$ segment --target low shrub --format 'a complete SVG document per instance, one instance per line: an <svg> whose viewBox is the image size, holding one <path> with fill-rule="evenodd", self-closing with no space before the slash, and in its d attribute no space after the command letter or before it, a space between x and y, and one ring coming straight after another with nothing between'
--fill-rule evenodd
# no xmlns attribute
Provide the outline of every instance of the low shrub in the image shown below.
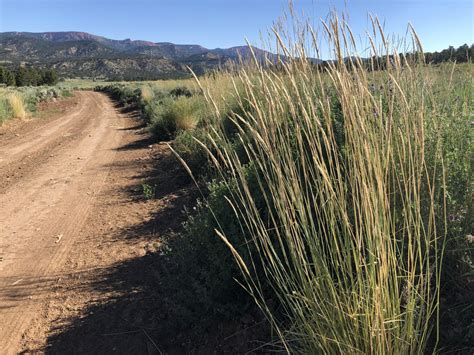
<svg viewBox="0 0 474 355"><path fill-rule="evenodd" d="M208 154L205 149L198 141L203 142L207 142L207 131L203 129L197 129L191 132L189 131L182 131L178 133L173 143L173 148L178 155L184 160L193 173L195 177L211 176L211 167L208 158Z"/></svg>
<svg viewBox="0 0 474 355"><path fill-rule="evenodd" d="M99 91L107 93L112 99L118 101L121 105L125 106L134 107L138 108L141 101L142 95L142 90L138 88L135 89L125 85L117 84L112 84L114 85L98 86L95 89L95 91Z"/></svg>
<svg viewBox="0 0 474 355"><path fill-rule="evenodd" d="M12 111L9 103L6 97L0 96L0 124L1 124L8 119L12 117Z"/></svg>
<svg viewBox="0 0 474 355"><path fill-rule="evenodd" d="M60 94L64 97L72 97L73 95L73 94L70 90L64 89L63 91L62 89L62 94Z"/></svg>
<svg viewBox="0 0 474 355"><path fill-rule="evenodd" d="M194 95L192 93L187 87L182 87L182 86L171 90L170 92L170 96L172 96L176 98L183 96L188 97L188 98Z"/></svg>
<svg viewBox="0 0 474 355"><path fill-rule="evenodd" d="M202 315L211 315L226 319L234 319L244 314L248 307L252 304L252 300L245 291L233 280L239 273L237 265L233 261L233 255L226 246L215 234L215 230L221 225L226 227L234 242L242 244L241 252L245 249L239 223L226 199L230 194L229 187L218 181L213 181L207 186L208 196L206 202L199 201L194 213L190 215L185 225L179 248L175 247L173 257L182 259L182 269L177 273L180 275L179 286L191 293L194 297L184 297L179 301L185 308L194 309L194 313Z"/></svg>

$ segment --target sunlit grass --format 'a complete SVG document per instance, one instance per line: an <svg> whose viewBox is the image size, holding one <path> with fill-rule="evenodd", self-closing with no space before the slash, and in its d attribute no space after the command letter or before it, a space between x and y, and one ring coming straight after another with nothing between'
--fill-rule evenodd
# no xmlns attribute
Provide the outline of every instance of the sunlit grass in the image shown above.
<svg viewBox="0 0 474 355"><path fill-rule="evenodd" d="M388 42L377 20L373 21L374 31L384 41L380 47L373 42L373 61L390 63L385 71L371 71L357 55L357 46L346 23L333 15L325 25L326 41L337 59L321 72L304 56L308 41L318 52L317 41L308 27L298 33L298 40L290 49L277 31L274 36L289 59L279 64L278 70L271 70L256 63L256 68L243 68L235 75L219 76L219 81L234 89L232 97L238 108L231 117L238 132L232 139L219 123L211 128L206 149L228 190L229 213L236 213L246 240L233 241L228 238L225 227L215 230L232 252L245 280L244 285L271 321L285 348L290 352L313 353L400 353L423 353L431 333L437 326L440 275L446 219L445 214L443 148L439 137L440 119L435 113L442 109L442 103L435 100L437 89L420 57L408 59L397 55L390 60L382 53L393 54L397 49ZM215 122L229 116L221 92L206 81L200 85L215 111ZM278 299L282 309L276 310L268 301L274 296ZM413 31L414 50L421 51L421 44ZM242 245L247 245L247 251L242 254Z"/></svg>
<svg viewBox="0 0 474 355"><path fill-rule="evenodd" d="M7 96L7 101L11 109L12 114L14 118L19 118L24 119L27 115L24 102L21 96L17 93L12 93Z"/></svg>

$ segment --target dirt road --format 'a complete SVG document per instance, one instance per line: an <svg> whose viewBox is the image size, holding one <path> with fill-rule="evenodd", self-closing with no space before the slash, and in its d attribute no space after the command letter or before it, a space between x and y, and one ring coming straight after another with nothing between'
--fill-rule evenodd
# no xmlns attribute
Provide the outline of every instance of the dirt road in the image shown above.
<svg viewBox="0 0 474 355"><path fill-rule="evenodd" d="M77 105L64 115L24 133L20 132L12 137L0 138L0 348L2 354L17 353L22 337L36 313L43 296L57 279L56 273L63 263L86 220L96 195L101 191L123 135L126 118L118 114L110 101L105 95L92 92L80 92L76 94Z"/></svg>
<svg viewBox="0 0 474 355"><path fill-rule="evenodd" d="M170 252L180 235L186 216L182 211L193 207L199 194L194 184L168 147L166 142L158 143L150 135L138 113L117 107L104 94L79 91L74 99L55 103L40 113L42 117L28 122L10 121L11 126L0 128L0 354L32 353L73 354L247 353L264 339L248 321L223 322L211 317L206 323L189 326L182 319L192 319L193 305L183 304L173 280L181 277L175 270L186 270L178 265L189 262ZM145 199L141 186L145 183L155 188L154 199Z"/></svg>

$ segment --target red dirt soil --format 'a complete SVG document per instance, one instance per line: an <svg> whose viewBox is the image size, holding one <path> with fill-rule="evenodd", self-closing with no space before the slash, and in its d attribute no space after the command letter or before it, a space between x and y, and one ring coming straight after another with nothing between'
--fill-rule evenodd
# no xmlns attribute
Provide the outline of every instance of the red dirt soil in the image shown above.
<svg viewBox="0 0 474 355"><path fill-rule="evenodd" d="M166 303L158 291L161 286L160 248L184 220L183 207L194 205L197 194L185 171L180 166L165 143L154 144L140 119L122 111L105 95L93 92L77 92L74 98L42 107L48 117L25 122L15 121L0 128L0 348L2 354L41 352L56 353L174 353L245 352L259 347L257 332L260 320L239 320L224 324L218 321L204 338L193 338L193 331L177 334L167 334ZM155 199L145 200L141 186L145 182L156 186Z"/></svg>

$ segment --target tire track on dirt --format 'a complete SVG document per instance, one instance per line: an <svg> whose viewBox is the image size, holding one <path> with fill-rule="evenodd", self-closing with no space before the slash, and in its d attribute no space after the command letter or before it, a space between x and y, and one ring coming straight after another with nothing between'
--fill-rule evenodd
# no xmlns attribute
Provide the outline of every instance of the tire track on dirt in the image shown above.
<svg viewBox="0 0 474 355"><path fill-rule="evenodd" d="M117 114L108 98L102 94L82 91L79 95L80 102L76 109L61 120L53 121L18 140L0 143L0 177L4 181L0 188L0 283L0 347L2 354L17 353L21 338L35 314L41 300L55 281L55 272L64 262L74 240L78 238L96 195L101 189L107 176L110 164L114 160L115 150L119 145L123 134L120 129L126 120ZM17 170L23 170L21 176L13 174Z"/></svg>
<svg viewBox="0 0 474 355"><path fill-rule="evenodd" d="M44 165L46 161L57 156L60 151L64 150L68 143L76 141L79 135L86 131L87 126L91 124L91 120L87 115L85 102L89 100L84 98L84 93L80 92L75 95L79 97L79 104L73 111L63 116L35 129L28 132L24 135L20 136L21 140L19 144L24 148L19 150L15 140L10 138L4 141L0 141L0 194L3 194L9 187L19 183L24 179L33 176L38 168ZM40 140L38 143L38 136Z"/></svg>

